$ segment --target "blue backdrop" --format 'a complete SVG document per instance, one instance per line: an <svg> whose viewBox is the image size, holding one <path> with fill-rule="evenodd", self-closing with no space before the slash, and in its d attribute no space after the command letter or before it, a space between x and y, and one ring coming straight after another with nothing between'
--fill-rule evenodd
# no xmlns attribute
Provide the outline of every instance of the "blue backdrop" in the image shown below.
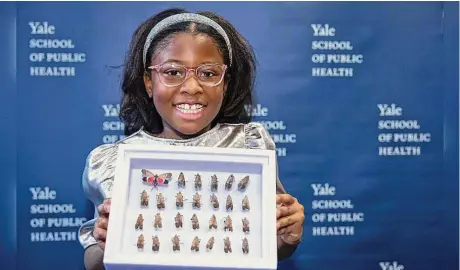
<svg viewBox="0 0 460 270"><path fill-rule="evenodd" d="M306 208L305 237L294 257L281 264L280 269L350 270L457 269L459 249L458 221L459 215L458 133L459 129L458 3L336 3L264 2L110 3L106 2L56 3L13 3L0 3L1 58L0 73L3 86L0 92L2 129L0 144L2 178L0 237L2 269L83 269L83 251L76 238L79 224L93 215L92 205L84 198L80 179L86 156L93 147L122 138L122 128L117 117L120 94L119 79L121 70L113 67L121 65L132 33L141 21L166 8L176 7L217 12L231 21L254 46L260 64L257 85L258 121L264 122L277 144L281 179L290 193L297 197ZM70 53L78 62L60 62L58 53ZM317 190L327 184L336 193L325 195ZM44 45L64 44L67 48L40 48ZM38 31L46 23L47 33Z"/></svg>

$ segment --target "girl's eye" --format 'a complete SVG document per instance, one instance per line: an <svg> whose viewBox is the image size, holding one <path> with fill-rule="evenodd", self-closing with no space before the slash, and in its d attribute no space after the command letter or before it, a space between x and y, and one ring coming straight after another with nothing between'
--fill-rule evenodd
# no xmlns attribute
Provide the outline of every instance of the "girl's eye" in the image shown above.
<svg viewBox="0 0 460 270"><path fill-rule="evenodd" d="M178 77L182 76L182 74L181 70L175 69L170 69L163 71L163 74L167 76L180 76Z"/></svg>
<svg viewBox="0 0 460 270"><path fill-rule="evenodd" d="M199 73L200 77L211 77L216 76L216 72L209 70L201 70Z"/></svg>
<svg viewBox="0 0 460 270"><path fill-rule="evenodd" d="M202 72L202 75L200 76L206 77L210 77L215 75L211 72Z"/></svg>

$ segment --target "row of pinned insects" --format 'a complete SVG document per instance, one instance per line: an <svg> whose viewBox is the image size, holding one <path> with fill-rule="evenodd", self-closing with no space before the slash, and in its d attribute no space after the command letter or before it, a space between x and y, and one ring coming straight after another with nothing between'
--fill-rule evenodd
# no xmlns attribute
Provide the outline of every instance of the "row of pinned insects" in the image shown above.
<svg viewBox="0 0 460 270"><path fill-rule="evenodd" d="M181 250L181 245L180 238L177 234L171 239L173 251L177 252ZM191 251L199 252L201 239L197 236L195 236L191 244ZM152 251L158 252L160 249L160 242L159 237L156 235L152 237ZM223 239L224 243L224 253L232 253L231 241L229 237L226 237ZM242 238L242 250L244 254L249 254L249 245L248 241L246 237ZM144 249L145 240L143 233L138 237L137 246L138 249ZM208 240L206 247L208 251L212 250L214 246L215 240L214 236Z"/></svg>
<svg viewBox="0 0 460 270"><path fill-rule="evenodd" d="M153 173L146 169L141 169L142 177L142 182L155 187L168 185L172 179L172 173L166 173L158 175ZM239 181L238 186L238 191L245 191L249 182L249 176L245 176ZM211 181L210 185L211 191L216 192L218 189L218 179L216 174L211 176ZM227 179L225 183L224 188L229 191L231 190L234 182L235 182L235 178L232 173ZM181 172L178 177L177 183L179 188L185 188L187 182L183 173ZM195 189L200 190L202 186L201 174L195 174L194 185Z"/></svg>
<svg viewBox="0 0 460 270"><path fill-rule="evenodd" d="M153 227L156 229L161 229L163 226L162 218L160 213L157 213L154 218ZM227 216L224 220L224 231L228 231L233 232L233 222L230 216ZM176 228L183 228L183 216L178 212L174 219ZM217 219L215 215L212 215L208 223L209 229L218 229L218 224ZM135 229L143 230L144 219L142 214L139 214L135 224ZM191 225L194 230L200 229L199 221L197 215L193 214L191 221ZM249 233L250 229L249 225L249 221L245 216L242 220L242 229L244 233Z"/></svg>
<svg viewBox="0 0 460 270"><path fill-rule="evenodd" d="M200 209L202 205L201 200L201 196L197 191L193 197L192 204L192 208ZM161 209L165 209L165 198L161 192L156 195L157 203L157 208L161 210ZM140 201L141 206L149 206L149 197L146 190L142 191ZM176 208L182 208L184 205L184 197L182 193L178 192L176 196ZM210 202L214 209L219 209L219 202L218 197L213 193L210 197ZM226 202L226 211L233 211L233 200L231 195L227 195ZM250 211L250 206L247 194L242 201L242 211Z"/></svg>

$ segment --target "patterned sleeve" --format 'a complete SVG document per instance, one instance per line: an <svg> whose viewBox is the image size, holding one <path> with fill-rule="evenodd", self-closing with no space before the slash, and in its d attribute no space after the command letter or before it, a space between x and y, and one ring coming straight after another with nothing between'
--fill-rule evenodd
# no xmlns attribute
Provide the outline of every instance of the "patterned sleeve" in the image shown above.
<svg viewBox="0 0 460 270"><path fill-rule="evenodd" d="M245 140L246 148L255 149L271 150L276 151L276 146L272 138L268 132L263 125L257 122L251 122L245 126L245 134L246 142ZM283 194L287 193L281 182L279 178L278 167L277 163L276 173L277 177L276 190L277 194Z"/></svg>
<svg viewBox="0 0 460 270"><path fill-rule="evenodd" d="M97 243L96 239L93 236L93 231L95 223L98 217L97 206L110 196L111 187L113 179L113 159L116 158L116 147L110 144L106 144L97 147L91 151L86 160L82 176L82 185L86 198L92 202L94 206L94 218L85 222L79 229L78 234L79 241L83 248L85 249Z"/></svg>

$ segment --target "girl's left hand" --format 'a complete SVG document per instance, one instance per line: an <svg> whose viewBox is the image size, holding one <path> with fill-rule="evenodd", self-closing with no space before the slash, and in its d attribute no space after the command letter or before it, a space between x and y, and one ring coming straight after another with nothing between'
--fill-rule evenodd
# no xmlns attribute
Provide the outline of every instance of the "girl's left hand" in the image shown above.
<svg viewBox="0 0 460 270"><path fill-rule="evenodd" d="M305 217L304 212L304 207L298 202L296 198L288 194L277 194L277 203L278 207L277 212L277 229L278 235L280 235L283 241L289 244L295 244L300 243L303 232L303 225Z"/></svg>

